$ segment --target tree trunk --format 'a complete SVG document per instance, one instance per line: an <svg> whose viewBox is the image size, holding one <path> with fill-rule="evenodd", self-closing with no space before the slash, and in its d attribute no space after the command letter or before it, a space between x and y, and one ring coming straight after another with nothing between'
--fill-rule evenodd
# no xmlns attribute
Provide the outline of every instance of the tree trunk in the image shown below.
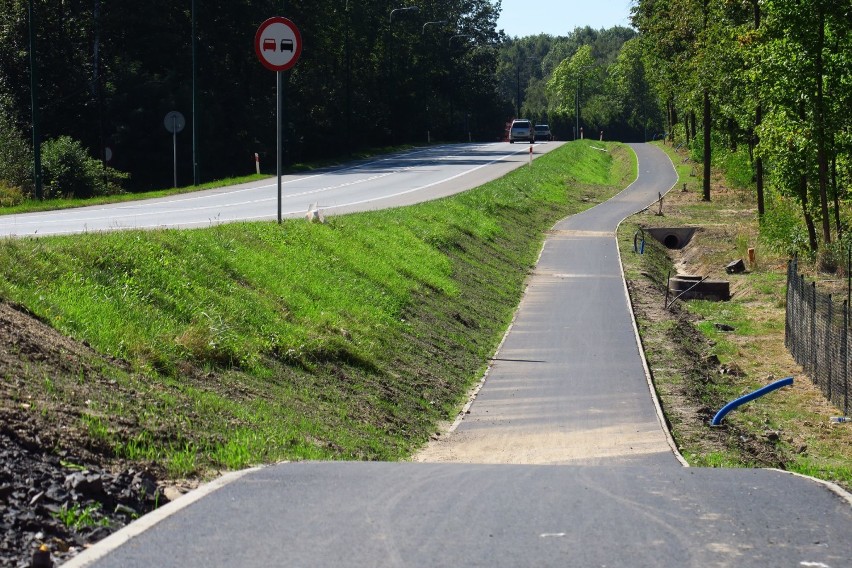
<svg viewBox="0 0 852 568"><path fill-rule="evenodd" d="M804 218L807 226L809 241L809 245L812 252L816 253L818 248L818 241L814 222L808 206L808 181L806 176L801 176L799 189L800 195L800 201L802 206Z"/></svg>
<svg viewBox="0 0 852 568"><path fill-rule="evenodd" d="M732 118L728 118L727 122L729 141L729 147L732 152L736 152L738 148L738 143L736 133L736 126L735 122Z"/></svg>
<svg viewBox="0 0 852 568"><path fill-rule="evenodd" d="M764 170L762 158L758 156L755 162L755 172L757 197L758 213L759 217L763 217L765 212L764 193ZM759 143L759 138L756 133L757 128L762 124L762 106L759 101L755 110L755 134L753 140L756 147ZM754 16L754 26L755 30L760 29L761 16L759 0L753 0Z"/></svg>
<svg viewBox="0 0 852 568"><path fill-rule="evenodd" d="M710 191L711 173L711 125L710 98L709 91L706 87L703 92L703 130L704 163L703 172L704 176L703 183L703 201L711 201Z"/></svg>
<svg viewBox="0 0 852 568"><path fill-rule="evenodd" d="M673 136L673 117L674 113L673 104L670 99L667 103L667 120L668 126L666 136L666 140L672 140Z"/></svg>
<svg viewBox="0 0 852 568"><path fill-rule="evenodd" d="M843 236L843 232L840 214L840 210L839 193L837 183L837 171L836 156L831 159L831 183L833 192L834 206L835 222L838 241L841 241Z"/></svg>
<svg viewBox="0 0 852 568"><path fill-rule="evenodd" d="M823 50L825 35L825 17L820 6L817 53L816 58L816 70L817 90L815 115L816 127L819 195L822 220L823 236L825 244L831 243L831 232L827 190L828 180L828 162L826 146L826 131L824 107Z"/></svg>
<svg viewBox="0 0 852 568"><path fill-rule="evenodd" d="M757 196L758 215L762 218L765 213L764 184L764 166L762 158L758 155L755 161L755 176ZM758 104L756 109L755 116L756 127L760 125L762 120L762 105ZM754 138L755 147L759 142L759 138L755 133Z"/></svg>

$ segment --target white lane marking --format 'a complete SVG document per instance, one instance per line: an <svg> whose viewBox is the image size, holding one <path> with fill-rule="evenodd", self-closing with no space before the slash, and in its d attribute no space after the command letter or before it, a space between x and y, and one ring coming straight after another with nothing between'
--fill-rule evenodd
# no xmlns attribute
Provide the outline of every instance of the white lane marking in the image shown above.
<svg viewBox="0 0 852 568"><path fill-rule="evenodd" d="M111 552L165 519L228 484L233 482L250 473L257 471L262 467L255 467L228 473L205 485L145 515L67 561L62 566L66 568L82 568L88 566L101 559Z"/></svg>

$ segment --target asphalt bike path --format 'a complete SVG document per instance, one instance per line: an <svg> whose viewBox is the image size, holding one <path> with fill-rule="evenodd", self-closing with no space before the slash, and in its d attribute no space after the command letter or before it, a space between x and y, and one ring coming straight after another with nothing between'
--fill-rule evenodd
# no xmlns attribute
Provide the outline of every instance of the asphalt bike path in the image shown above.
<svg viewBox="0 0 852 568"><path fill-rule="evenodd" d="M497 354L481 390L452 433L434 442L416 457L417 461L548 464L645 464L680 467L652 394L635 330L614 231L623 219L648 205L674 185L678 178L667 156L652 146L634 146L642 172L633 184L611 200L562 221L550 231L511 328Z"/></svg>
<svg viewBox="0 0 852 568"><path fill-rule="evenodd" d="M622 218L647 206L672 187L676 178L669 159L653 145L634 145L640 163L638 180L613 200L557 224L550 233L517 315L478 393L451 431L414 458L421 463L292 462L231 473L148 515L65 564L70 567L201 566L209 567L326 566L775 566L852 567L852 500L836 486L779 471L750 469L728 470L683 467L662 423L638 345L619 262L614 230Z"/></svg>

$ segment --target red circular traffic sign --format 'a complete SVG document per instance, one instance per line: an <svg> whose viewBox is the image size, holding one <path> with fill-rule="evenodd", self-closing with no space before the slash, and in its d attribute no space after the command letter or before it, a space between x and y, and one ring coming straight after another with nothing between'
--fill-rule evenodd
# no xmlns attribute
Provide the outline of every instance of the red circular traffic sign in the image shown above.
<svg viewBox="0 0 852 568"><path fill-rule="evenodd" d="M257 30L254 41L255 51L261 63L267 68L273 71L283 71L292 68L299 58L302 50L302 40L299 30L291 20L283 17L272 17L263 22Z"/></svg>

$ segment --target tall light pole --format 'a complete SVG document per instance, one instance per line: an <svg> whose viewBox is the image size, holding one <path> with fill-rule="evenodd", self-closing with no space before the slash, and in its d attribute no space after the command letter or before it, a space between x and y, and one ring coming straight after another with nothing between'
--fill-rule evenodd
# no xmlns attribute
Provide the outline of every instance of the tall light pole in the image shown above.
<svg viewBox="0 0 852 568"><path fill-rule="evenodd" d="M197 76L196 43L197 34L196 25L196 0L191 0L191 32L192 36L191 41L192 67L192 157L193 169L193 184L197 186L200 181L197 145L198 123L198 113L196 112L197 90Z"/></svg>
<svg viewBox="0 0 852 568"><path fill-rule="evenodd" d="M427 143L431 143L431 119L429 109L429 104L428 102L430 97L428 92L424 92L427 101L426 108L426 119L427 123L426 127L427 139ZM425 35L427 27L433 25L446 25L448 21L444 20L439 21L428 21L423 24L422 29L422 35ZM424 70L423 74L425 79L426 70ZM425 91L429 89L424 89Z"/></svg>
<svg viewBox="0 0 852 568"><path fill-rule="evenodd" d="M577 76L576 105L576 113L575 140L580 138L580 100L581 78L582 72L586 71L592 68L591 66L584 66L577 70Z"/></svg>
<svg viewBox="0 0 852 568"><path fill-rule="evenodd" d="M34 159L33 170L33 177L35 194L35 198L39 200L43 198L43 192L41 158L40 123L38 93L38 67L36 59L36 27L33 0L29 0L28 10L29 12L29 38L31 89L31 106L32 128L33 152Z"/></svg>
<svg viewBox="0 0 852 568"><path fill-rule="evenodd" d="M409 7L404 7L392 9L390 13L390 22L392 25L394 14L400 12L415 12L415 13L419 12L419 6L407 6Z"/></svg>
<svg viewBox="0 0 852 568"><path fill-rule="evenodd" d="M346 90L346 106L345 110L346 114L346 152L348 157L352 153L351 142L352 138L351 133L352 102L351 99L351 51L350 45L351 37L351 15L349 5L349 0L346 0L345 9L347 19L346 22L346 30L344 47L346 63L345 92Z"/></svg>
<svg viewBox="0 0 852 568"><path fill-rule="evenodd" d="M389 59L388 63L390 75L388 101L391 117L389 126L391 137L391 143L395 142L394 129L396 114L396 89L394 57L394 37L392 24L394 20L394 15L398 13L419 13L419 6L408 6L406 7L396 8L391 10L389 16L389 39L388 43L390 47L388 55Z"/></svg>
<svg viewBox="0 0 852 568"><path fill-rule="evenodd" d="M452 133L454 129L454 99L453 94L455 82L451 82L449 92L450 112L449 116L450 132ZM457 34L450 37L448 41L448 50L450 50L454 39L461 38L470 38L475 37L469 34ZM468 138L470 138L469 129L468 131ZM452 60L452 53L450 53L450 57ZM467 128L467 121L465 125Z"/></svg>
<svg viewBox="0 0 852 568"><path fill-rule="evenodd" d="M521 118L521 97L520 80L520 76L521 62L522 58L519 55L517 62L516 67L516 72L517 74L516 78L517 96L516 100L517 114L516 118ZM539 59L531 56L527 56L523 61L536 61Z"/></svg>

